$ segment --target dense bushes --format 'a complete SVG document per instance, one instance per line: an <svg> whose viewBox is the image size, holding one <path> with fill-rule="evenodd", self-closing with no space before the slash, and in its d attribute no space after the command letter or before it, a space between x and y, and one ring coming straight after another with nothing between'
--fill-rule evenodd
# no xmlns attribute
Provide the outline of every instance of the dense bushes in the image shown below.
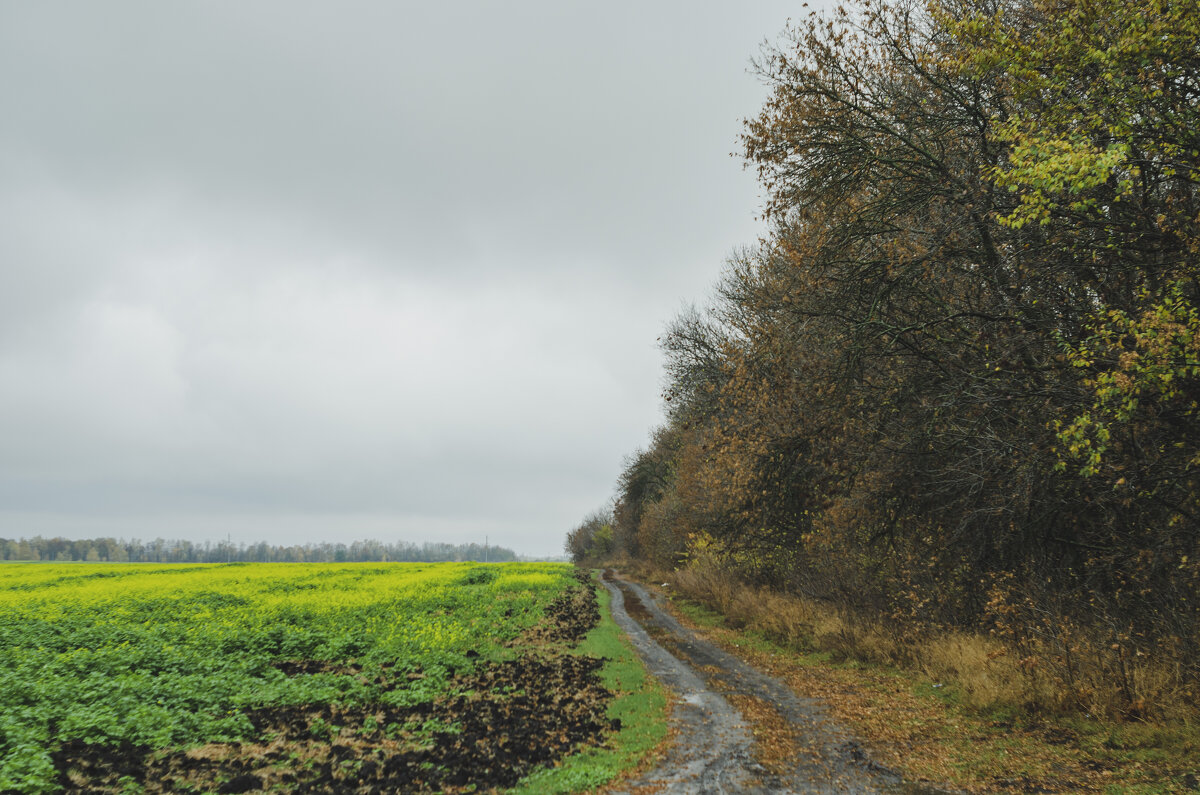
<svg viewBox="0 0 1200 795"><path fill-rule="evenodd" d="M607 511L599 511L590 515L579 525L568 533L565 548L574 563L579 564L595 561L611 555L615 548L612 515Z"/></svg>

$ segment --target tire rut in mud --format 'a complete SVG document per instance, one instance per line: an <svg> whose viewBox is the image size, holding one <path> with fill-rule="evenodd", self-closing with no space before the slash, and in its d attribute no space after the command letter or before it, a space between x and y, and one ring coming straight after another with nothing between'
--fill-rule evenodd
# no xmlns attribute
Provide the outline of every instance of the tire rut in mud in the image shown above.
<svg viewBox="0 0 1200 795"><path fill-rule="evenodd" d="M164 750L128 744L101 745L75 740L64 741L53 755L64 793L118 793L134 782L146 793L210 791L229 793L264 791L287 793L359 793L363 794L480 791L512 785L537 766L550 764L588 744L596 744L620 725L605 715L612 694L603 687L597 674L603 660L566 654L543 645L543 651L526 652L511 660L482 664L455 677L446 696L407 707L384 706L346 707L336 705L266 706L245 710L256 731L256 740L238 743L216 743L186 750ZM555 644L578 642L599 619L594 590L585 579L546 609L546 619L521 640ZM290 660L274 664L288 675L324 673L363 677L363 667L350 661ZM385 666L375 683L386 693L420 672L406 672L401 678Z"/></svg>
<svg viewBox="0 0 1200 795"><path fill-rule="evenodd" d="M821 702L796 695L787 686L685 628L641 586L605 572L605 582L614 598L614 619L635 623L629 635L648 666L681 698L673 720L678 739L661 766L624 785L626 792L695 793L886 793L890 795L928 795L945 791L906 782L894 773L873 763L850 733L830 720ZM773 748L764 749L760 742L766 734L772 735Z"/></svg>

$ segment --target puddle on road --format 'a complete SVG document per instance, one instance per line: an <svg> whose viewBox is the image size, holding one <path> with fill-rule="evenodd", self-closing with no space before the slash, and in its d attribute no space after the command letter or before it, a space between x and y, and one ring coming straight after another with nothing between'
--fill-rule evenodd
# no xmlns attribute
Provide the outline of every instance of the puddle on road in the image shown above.
<svg viewBox="0 0 1200 795"><path fill-rule="evenodd" d="M683 627L638 584L606 577L605 584L613 594L613 613L619 624L637 622L630 638L653 672L675 664L687 670L659 677L688 705L672 716L679 741L662 765L628 786L657 786L665 793L713 793L736 792L828 794L837 793L879 793L889 795L944 795L951 791L905 781L894 772L872 762L848 730L832 722L821 702L798 696L786 686ZM700 690L671 684L672 679L687 675L703 684ZM698 719L689 713L698 708L714 710Z"/></svg>

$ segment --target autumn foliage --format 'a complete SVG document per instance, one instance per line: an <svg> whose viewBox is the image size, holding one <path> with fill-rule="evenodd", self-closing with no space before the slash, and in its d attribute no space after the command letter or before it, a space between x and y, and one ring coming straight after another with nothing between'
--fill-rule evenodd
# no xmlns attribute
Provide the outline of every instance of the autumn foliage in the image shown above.
<svg viewBox="0 0 1200 795"><path fill-rule="evenodd" d="M900 634L950 630L989 633L1060 693L1063 705L1091 706L1096 688L1112 688L1116 710L1146 715L1150 684L1130 672L1152 660L1162 671L1155 693L1195 694L1200 681L1200 204L1200 3L1144 0L934 0L929 4L867 0L850 9L807 17L756 63L771 96L743 133L744 159L762 181L769 235L730 260L707 310L681 314L666 333L669 420L628 463L619 480L612 539L616 552L677 568L702 555L742 578L860 615L885 618Z"/></svg>

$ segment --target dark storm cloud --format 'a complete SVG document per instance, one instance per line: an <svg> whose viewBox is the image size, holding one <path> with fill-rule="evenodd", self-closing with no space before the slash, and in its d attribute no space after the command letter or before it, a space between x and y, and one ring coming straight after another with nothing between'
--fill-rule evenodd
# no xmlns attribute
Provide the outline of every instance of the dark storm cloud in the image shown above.
<svg viewBox="0 0 1200 795"><path fill-rule="evenodd" d="M0 8L0 209L5 225L0 250L0 536L50 532L215 536L230 531L277 540L388 532L423 541L422 526L445 537L489 531L525 552L554 552L566 527L609 495L622 455L641 443L658 413L656 332L683 300L700 296L733 246L754 242L755 188L733 158L740 117L754 112L764 92L745 68L758 43L783 28L788 4L496 3L5 3Z"/></svg>

